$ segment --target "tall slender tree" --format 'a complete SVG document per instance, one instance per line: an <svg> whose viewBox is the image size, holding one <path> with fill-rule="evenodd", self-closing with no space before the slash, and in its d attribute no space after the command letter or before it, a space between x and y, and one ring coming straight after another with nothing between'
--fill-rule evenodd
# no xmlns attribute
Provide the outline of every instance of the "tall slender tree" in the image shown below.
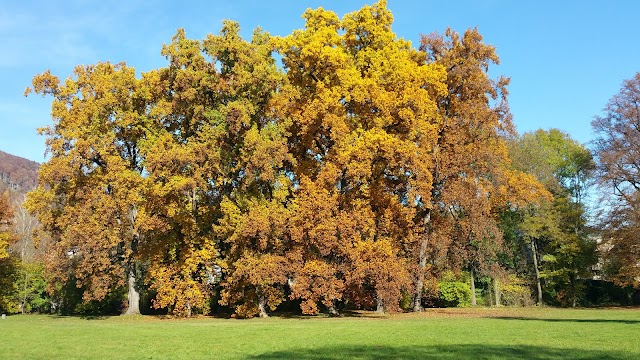
<svg viewBox="0 0 640 360"><path fill-rule="evenodd" d="M427 263L436 268L452 267L456 269L464 267L470 271L472 287L474 283L474 274L478 272L488 273L500 247L502 234L498 229L496 210L508 203L525 203L534 200L545 191L531 176L511 169L504 136L514 131L507 103L507 87L509 79L501 77L496 80L490 78L488 73L489 65L500 63L494 47L484 43L477 29L469 29L462 36L448 28L443 35L434 33L421 38L421 50L426 54L428 62L442 66L446 71L446 92L433 95L437 100L439 128L432 152L433 160L431 169L433 186L430 192L423 197L419 213L423 223L424 232L421 238L417 259L419 270L417 274L414 301L414 311L420 311L422 306L422 291ZM475 302L475 292L472 292L472 302Z"/></svg>
<svg viewBox="0 0 640 360"><path fill-rule="evenodd" d="M640 286L640 247L638 241L640 235L640 73L636 73L632 78L625 80L619 92L612 97L604 110L604 114L595 118L592 125L596 134L595 151L598 167L597 173L599 186L608 200L600 219L604 230L603 239L609 248L603 254L607 264L608 276L618 284Z"/></svg>

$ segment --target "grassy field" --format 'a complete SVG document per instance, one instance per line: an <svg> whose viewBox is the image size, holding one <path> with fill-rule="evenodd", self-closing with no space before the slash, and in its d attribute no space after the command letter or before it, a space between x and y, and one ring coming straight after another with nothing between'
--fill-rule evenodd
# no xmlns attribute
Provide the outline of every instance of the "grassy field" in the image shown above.
<svg viewBox="0 0 640 360"><path fill-rule="evenodd" d="M536 308L506 309L431 309L419 314L401 314L389 316L378 316L368 313L339 318L299 317L240 320L207 318L187 319L173 319L154 317L112 317L93 319L70 317L23 315L10 316L0 322L0 359L413 359L640 359L640 309L570 309Z"/></svg>

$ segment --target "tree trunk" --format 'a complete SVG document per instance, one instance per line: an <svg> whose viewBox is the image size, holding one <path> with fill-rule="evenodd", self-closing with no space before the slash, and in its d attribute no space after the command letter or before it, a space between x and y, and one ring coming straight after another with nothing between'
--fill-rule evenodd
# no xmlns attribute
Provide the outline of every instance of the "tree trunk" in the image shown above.
<svg viewBox="0 0 640 360"><path fill-rule="evenodd" d="M331 305L328 309L329 315L334 316L339 316L339 313L335 305Z"/></svg>
<svg viewBox="0 0 640 360"><path fill-rule="evenodd" d="M263 295L259 295L258 298L259 317L264 318L268 317L268 314L266 310L266 299Z"/></svg>
<svg viewBox="0 0 640 360"><path fill-rule="evenodd" d="M128 282L128 307L124 315L140 315L140 295L136 287L136 277L133 265L129 271Z"/></svg>
<svg viewBox="0 0 640 360"><path fill-rule="evenodd" d="M501 306L501 293L500 286L498 278L494 278L493 283L494 287L495 301L495 306L497 307Z"/></svg>
<svg viewBox="0 0 640 360"><path fill-rule="evenodd" d="M124 315L140 315L140 294L136 286L136 266L134 261L130 258L128 261L128 307ZM136 251L139 239L139 235L135 224L138 212L135 205L130 209L129 214L132 234L130 247L134 254Z"/></svg>
<svg viewBox="0 0 640 360"><path fill-rule="evenodd" d="M377 297L377 307L376 312L382 314L385 312L383 301L380 297Z"/></svg>
<svg viewBox="0 0 640 360"><path fill-rule="evenodd" d="M430 210L424 218L425 233L420 245L419 254L419 264L418 273L414 298L413 309L414 312L418 312L422 311L422 296L424 284L424 271L426 267L427 259L428 242L429 238L430 214Z"/></svg>
<svg viewBox="0 0 640 360"><path fill-rule="evenodd" d="M571 273L569 277L570 281L571 291L572 303L572 307L576 308L577 304L576 288L575 279L574 277Z"/></svg>
<svg viewBox="0 0 640 360"><path fill-rule="evenodd" d="M25 272L24 284L23 291L23 297L21 306L20 306L22 315L23 314L25 314L25 310L27 298L27 293L28 285L27 287L28 281L28 272L23 263L23 267Z"/></svg>
<svg viewBox="0 0 640 360"><path fill-rule="evenodd" d="M328 312L330 316L339 316L339 312L337 309L336 305L336 301L335 299L331 301L331 306L328 307Z"/></svg>
<svg viewBox="0 0 640 360"><path fill-rule="evenodd" d="M476 295L475 282L474 273L473 269L471 269L470 273L470 277L471 297L471 304L472 306L476 306Z"/></svg>
<svg viewBox="0 0 640 360"><path fill-rule="evenodd" d="M494 300L495 300L494 294L494 290L490 285L487 290L488 291L488 295L489 303L488 305L492 307L495 306Z"/></svg>
<svg viewBox="0 0 640 360"><path fill-rule="evenodd" d="M542 297L541 280L538 266L537 253L534 240L531 240L531 246L532 250L534 267L536 276L536 280L537 290L538 299L537 303L539 306L543 306Z"/></svg>

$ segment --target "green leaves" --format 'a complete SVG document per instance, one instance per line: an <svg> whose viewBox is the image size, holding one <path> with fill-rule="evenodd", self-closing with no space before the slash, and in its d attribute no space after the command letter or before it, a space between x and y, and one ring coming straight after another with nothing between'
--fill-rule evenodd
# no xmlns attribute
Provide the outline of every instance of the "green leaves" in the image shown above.
<svg viewBox="0 0 640 360"><path fill-rule="evenodd" d="M582 198L588 178L593 169L593 161L590 153L585 147L557 129L547 131L541 130L523 135L510 141L509 147L514 167L534 175L553 194L553 198L525 210L522 223L518 225L522 237L536 246L530 251L537 251L541 257L540 270L540 277L546 281L544 292L551 298L547 300L562 305L576 304L581 289L578 279L589 275L590 267L596 263L595 244L586 227L586 215Z"/></svg>

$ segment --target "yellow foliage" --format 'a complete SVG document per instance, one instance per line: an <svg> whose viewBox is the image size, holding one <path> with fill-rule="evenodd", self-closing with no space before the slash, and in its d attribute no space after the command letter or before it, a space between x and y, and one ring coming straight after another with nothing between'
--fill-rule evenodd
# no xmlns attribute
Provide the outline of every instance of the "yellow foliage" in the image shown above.
<svg viewBox="0 0 640 360"><path fill-rule="evenodd" d="M403 291L409 292L415 280L425 277L427 260L434 266L457 266L494 255L500 241L493 211L506 204L520 206L548 196L530 176L510 170L508 156L501 134L511 129L506 99L507 80L494 81L487 76L487 65L499 61L494 51L474 29L461 36L449 30L445 36L424 37L420 51L392 31L393 17L384 0L340 17L321 8L304 12L305 28L275 39L258 28L250 41L242 39L238 23L225 21L219 34L193 41L181 28L162 50L168 66L135 76L135 70L123 64L102 63L75 68L74 75L63 82L48 72L33 77L34 92L53 96L53 125L40 130L46 137L50 158L40 171L40 186L29 195L28 205L54 243L47 267L56 282L66 282L71 272L89 299L101 299L115 286L124 285L128 268L145 265L146 283L158 293L153 304L182 315L205 310L215 281L222 289L222 303L234 307L238 316L246 317L275 308L288 297L301 300L303 313L313 314L346 298L365 304L377 303L396 311ZM274 50L281 56L284 69L277 68ZM457 259L443 259L447 253L459 254Z"/></svg>

